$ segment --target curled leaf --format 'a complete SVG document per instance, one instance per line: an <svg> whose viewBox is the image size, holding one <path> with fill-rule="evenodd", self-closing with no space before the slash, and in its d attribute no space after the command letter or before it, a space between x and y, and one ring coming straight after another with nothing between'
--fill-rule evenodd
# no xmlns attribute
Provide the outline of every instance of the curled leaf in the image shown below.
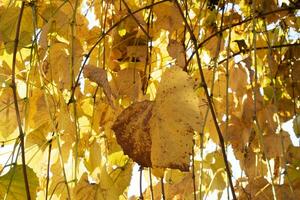
<svg viewBox="0 0 300 200"><path fill-rule="evenodd" d="M88 78L91 81L96 83L103 88L103 91L111 104L112 104L112 94L110 86L108 82L107 74L105 70L97 67L93 65L86 65L83 72L84 73L84 77Z"/></svg>

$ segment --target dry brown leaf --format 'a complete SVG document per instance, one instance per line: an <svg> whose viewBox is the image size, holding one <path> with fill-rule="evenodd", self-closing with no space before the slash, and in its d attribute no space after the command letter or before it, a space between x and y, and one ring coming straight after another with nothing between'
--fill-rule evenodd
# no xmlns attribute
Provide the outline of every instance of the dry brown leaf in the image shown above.
<svg viewBox="0 0 300 200"><path fill-rule="evenodd" d="M246 70L242 65L235 65L232 63L230 64L232 64L229 69L229 84L231 89L236 92L238 96L241 96L244 92L248 84L248 80L247 82L248 76ZM236 78L237 77L239 78Z"/></svg>
<svg viewBox="0 0 300 200"><path fill-rule="evenodd" d="M231 143L234 149L242 151L246 145L249 141L250 134L251 130L251 127L246 126L246 124L239 118L234 115L231 115L228 122L228 126L226 130L226 122L222 123L221 128L225 140ZM227 129L227 133L226 131Z"/></svg>
<svg viewBox="0 0 300 200"><path fill-rule="evenodd" d="M151 147L152 141L151 143L150 128L149 121L152 115L153 102L148 101L144 101L140 102L134 104L130 106L121 113L117 119L112 127L116 135L117 141L121 146L125 154L126 154L136 162L145 167L152 167L151 160Z"/></svg>
<svg viewBox="0 0 300 200"><path fill-rule="evenodd" d="M291 144L291 141L288 133L283 131L279 134L271 134L263 136L264 150L264 152L267 158L272 158L279 157L283 156L286 151Z"/></svg>
<svg viewBox="0 0 300 200"><path fill-rule="evenodd" d="M110 86L107 78L107 74L105 70L97 67L93 65L86 65L83 72L84 73L84 77L88 78L90 81L95 82L104 89L103 90L103 91L108 99L110 104L112 105L112 98L113 94L112 94Z"/></svg>
<svg viewBox="0 0 300 200"><path fill-rule="evenodd" d="M164 73L158 90L155 102L145 101L131 105L121 113L112 128L115 131L118 143L121 145L125 153L129 155L133 160L144 166L149 166L161 168L168 168L179 169L185 172L189 170L190 156L192 152L193 142L193 131L201 129L202 117L199 105L199 100L193 89L193 83L189 76L178 67L173 67Z"/></svg>
<svg viewBox="0 0 300 200"><path fill-rule="evenodd" d="M245 188L239 188L240 197L238 198L241 200L249 200L247 199L256 200L260 200L273 199L273 195L272 186L264 177L258 177L258 178L251 180ZM281 200L294 200L299 199L296 197L299 197L300 191L297 187L293 187L293 192L291 192L291 185L285 184L283 185L274 185L276 193L276 199Z"/></svg>
<svg viewBox="0 0 300 200"><path fill-rule="evenodd" d="M253 152L252 149L248 149L244 154L237 154L240 152L235 152L235 155L239 155L237 157L240 161L240 165L242 170L244 170L249 180L253 180L254 178L267 175L267 167L266 163L262 161L262 159L260 155Z"/></svg>

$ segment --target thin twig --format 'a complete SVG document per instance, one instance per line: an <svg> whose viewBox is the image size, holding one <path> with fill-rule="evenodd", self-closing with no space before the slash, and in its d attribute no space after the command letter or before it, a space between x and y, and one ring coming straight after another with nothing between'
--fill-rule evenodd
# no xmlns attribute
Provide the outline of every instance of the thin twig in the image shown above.
<svg viewBox="0 0 300 200"><path fill-rule="evenodd" d="M71 37L70 50L71 54L70 59L70 67L69 65L70 73L70 82L71 90L74 86L74 67L76 63L75 62L75 50L76 52L75 45L76 26L77 22L76 19L77 11L79 4L78 0L75 0L73 9L72 20L70 25L71 27ZM75 127L75 143L74 147L75 151L74 160L74 173L75 185L77 184L77 180L78 162L79 158L78 157L78 146L80 137L79 132L79 126L78 122L77 109L76 102L73 102L72 106L73 110L73 114Z"/></svg>
<svg viewBox="0 0 300 200"><path fill-rule="evenodd" d="M49 185L50 177L50 162L51 158L52 144L52 140L53 139L49 140L49 145L48 158L47 169L46 184L46 190L45 199L47 200L48 194ZM54 132L52 135L53 137Z"/></svg>
<svg viewBox="0 0 300 200"><path fill-rule="evenodd" d="M200 56L198 50L196 48L195 52L200 75L201 76L202 86L204 90L208 103L212 116L218 135L220 142L220 144L224 161L231 191L233 196L233 199L236 200L236 196L234 190L234 188L231 177L231 173L228 162L227 155L225 150L224 139L221 132L220 128L218 124L216 116L211 99L209 93L205 79L204 73L201 65ZM196 38L187 21L182 10L180 5L177 0L174 1L177 6L181 16L191 36L192 41L195 48L198 47L198 43Z"/></svg>
<svg viewBox="0 0 300 200"><path fill-rule="evenodd" d="M226 113L225 130L225 135L229 134L228 133L229 119L229 79L230 81L229 72L229 60L227 60L226 65ZM226 50L227 58L229 57L230 51L231 35L232 27L231 28L232 17L234 16L230 15L230 17L229 22L230 20L229 26L228 43L227 49ZM228 200L230 199L229 196L229 189L227 186L227 194ZM234 1L233 1L231 9L232 11L234 8Z"/></svg>
<svg viewBox="0 0 300 200"><path fill-rule="evenodd" d="M143 196L142 184L143 172L143 168L141 165L139 169L140 173L140 177L139 184L140 195L139 199L142 200L144 199Z"/></svg>
<svg viewBox="0 0 300 200"><path fill-rule="evenodd" d="M161 183L161 187L162 199L165 200L166 199L165 196L164 183L163 181L164 177L161 177L160 181Z"/></svg>
<svg viewBox="0 0 300 200"><path fill-rule="evenodd" d="M250 17L242 21L232 24L229 26L223 27L223 29L221 29L213 34L212 34L197 45L197 49L196 47L194 52L192 52L192 53L186 64L187 65L188 65L190 61L191 61L193 57L199 49L203 47L209 40L216 36L221 34L228 29L234 27L241 25L254 19L253 18L253 17ZM286 11L296 10L298 8L290 7L286 7L288 8L283 8L271 11L264 13L262 13L256 16L254 16L254 18L259 18L274 14L275 13Z"/></svg>
<svg viewBox="0 0 300 200"><path fill-rule="evenodd" d="M22 165L24 180L25 187L27 200L31 200L29 186L26 168L25 149L24 141L24 137L25 135L23 131L22 126L21 118L18 103L17 94L15 77L16 65L16 56L18 47L20 31L21 26L21 22L25 5L25 1L22 1L22 2L18 19L17 23L16 32L14 43L13 57L12 64L12 80L11 87L13 91L14 105L15 105L16 115L18 125L20 142L21 149Z"/></svg>
<svg viewBox="0 0 300 200"><path fill-rule="evenodd" d="M151 200L154 200L154 196L153 187L152 179L151 168L149 168L149 180L150 184L149 182L150 186L149 185L150 188Z"/></svg>
<svg viewBox="0 0 300 200"><path fill-rule="evenodd" d="M122 0L122 1L125 6L127 10L127 11L134 20L136 23L141 29L143 33L147 36L148 40L151 39L150 35L148 33L143 26L142 26L138 20L133 14L131 10L125 1L126 0Z"/></svg>
<svg viewBox="0 0 300 200"><path fill-rule="evenodd" d="M287 47L296 46L300 46L300 43L294 43L290 44L285 44L269 46L257 47L256 46L256 51L265 50L270 48L274 49L278 48ZM246 53L254 50L253 46L252 48L244 49L241 51L234 53L226 58L218 62L218 65L223 64L221 63L226 62L230 59L236 56L241 54L242 53Z"/></svg>
<svg viewBox="0 0 300 200"><path fill-rule="evenodd" d="M193 188L193 194L194 200L198 199L197 198L196 189L195 172L195 160L194 155L195 151L194 153L195 142L193 138L192 156L192 172Z"/></svg>
<svg viewBox="0 0 300 200"><path fill-rule="evenodd" d="M257 40L256 35L257 35L256 31L256 28L257 18L255 17L256 13L255 9L256 5L256 1L254 0L252 3L252 16L253 14L252 21L252 25L253 31L252 29L253 35L253 46L254 52L253 50L254 72L254 88L252 83L252 90L254 102L254 107L253 112L254 125L255 123L258 130L258 134L260 142L260 144L263 150L263 154L266 159L267 163L267 166L270 173L271 180L272 192L274 200L277 200L276 192L274 183L274 179L272 173L272 171L269 160L266 155L264 145L262 132L258 121L257 118L257 99L258 93L258 71L257 64L256 45Z"/></svg>

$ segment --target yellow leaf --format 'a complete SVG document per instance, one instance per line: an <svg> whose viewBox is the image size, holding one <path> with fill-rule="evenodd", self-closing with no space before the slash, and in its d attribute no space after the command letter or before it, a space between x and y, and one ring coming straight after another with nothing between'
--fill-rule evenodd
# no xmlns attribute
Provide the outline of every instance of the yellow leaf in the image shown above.
<svg viewBox="0 0 300 200"><path fill-rule="evenodd" d="M50 140L52 134L51 133L51 127L49 122L45 122L44 124L37 128L32 130L26 134L25 143L26 155L27 165L33 169L34 171L39 177L44 175L47 173L46 168L47 170L48 156L48 150L47 152L49 145L48 140ZM52 159L55 157L54 154L56 143L57 142L53 142L52 145Z"/></svg>
<svg viewBox="0 0 300 200"><path fill-rule="evenodd" d="M193 130L200 130L202 122L202 114L200 110L199 100L193 89L193 83L189 76L178 67L174 67L169 69L162 75L161 82L158 88L155 102L153 107L152 116L150 120L150 126L152 143L151 150L151 156L152 166L157 167L166 168L166 167L178 169L185 171L189 170L190 156L192 152L193 144Z"/></svg>
<svg viewBox="0 0 300 200"><path fill-rule="evenodd" d="M185 66L185 50L183 44L175 40L170 40L168 46L167 50L168 50L170 56L176 59L176 63L179 67L184 68Z"/></svg>
<svg viewBox="0 0 300 200"><path fill-rule="evenodd" d="M129 185L131 180L132 170L132 164L133 162L129 160L128 156L124 155L125 154L121 151L119 151L109 155L108 160L109 158L109 163L111 167L111 170L110 168L109 173L114 183L114 185L116 189L117 194L121 195L124 191Z"/></svg>
<svg viewBox="0 0 300 200"><path fill-rule="evenodd" d="M3 176L0 177L0 198L3 199L13 200L22 199L26 198L26 192L22 167L21 165L15 165L17 166L12 167L8 173ZM32 169L26 166L27 176L29 184L30 195L32 199L35 199L36 195L36 190L39 185L38 179Z"/></svg>
<svg viewBox="0 0 300 200"><path fill-rule="evenodd" d="M9 53L12 53L16 31L16 27L20 10L20 8L14 6L10 7L9 6L7 7L0 7L0 36L1 34L3 39L6 47L6 51ZM21 36L19 40L19 44L18 47L21 48L25 47L27 45L31 44L32 40L33 30L32 16L32 12L30 8L29 7L25 7L22 18L20 32Z"/></svg>
<svg viewBox="0 0 300 200"><path fill-rule="evenodd" d="M98 197L97 199L97 191L99 187L97 184L91 183L89 182L87 173L84 173L81 177L79 181L73 190L73 198L77 200L99 200L103 198Z"/></svg>
<svg viewBox="0 0 300 200"><path fill-rule="evenodd" d="M157 30L157 32L160 32L162 28L163 29L170 31L171 33L176 30L183 28L183 21L178 9L175 4L168 2L166 2L159 5L155 6L154 6L153 10L155 14L157 17L157 19L155 23L155 30Z"/></svg>
<svg viewBox="0 0 300 200"><path fill-rule="evenodd" d="M158 168L154 167L153 169L152 167L151 173L158 178L163 178L164 177L165 169L163 168Z"/></svg>
<svg viewBox="0 0 300 200"><path fill-rule="evenodd" d="M127 68L123 70L120 70L114 77L113 75L112 87L113 93L117 94L122 96L129 97L131 101L137 101L141 98L142 92L141 87L142 89L140 73L136 70L131 68Z"/></svg>
<svg viewBox="0 0 300 200"><path fill-rule="evenodd" d="M178 67L173 67L164 73L158 90L155 102L145 101L133 104L126 109L119 115L112 128L115 131L118 143L122 146L124 152L141 165L145 167L171 168L178 169L185 171L189 171L189 157L192 151L193 143L193 132L200 129L202 122L202 116L199 104L199 100L193 89L193 83L187 74Z"/></svg>

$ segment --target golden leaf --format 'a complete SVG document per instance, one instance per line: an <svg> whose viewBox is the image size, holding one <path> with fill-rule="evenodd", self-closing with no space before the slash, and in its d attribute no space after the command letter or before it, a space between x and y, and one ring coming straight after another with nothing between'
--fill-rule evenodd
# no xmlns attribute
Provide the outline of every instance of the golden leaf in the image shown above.
<svg viewBox="0 0 300 200"><path fill-rule="evenodd" d="M189 169L190 156L193 148L193 130L200 130L202 122L202 114L200 110L199 100L193 89L193 83L189 76L178 67L173 67L165 72L162 76L160 85L158 87L157 94L153 108L153 114L150 120L151 137L152 141L151 152L151 159L153 167L182 169L184 171L188 171Z"/></svg>
<svg viewBox="0 0 300 200"><path fill-rule="evenodd" d="M141 84L141 80L140 73L136 70L132 68L127 68L125 69L117 72L117 73L114 77L113 75L113 80L111 84L112 86L113 93L121 95L127 97L129 97L131 101L135 102L139 100L141 98L142 92L141 88L142 88Z"/></svg>
<svg viewBox="0 0 300 200"><path fill-rule="evenodd" d="M170 40L167 49L168 51L170 56L176 59L176 63L179 67L184 68L185 66L185 51L184 47L182 43L178 42L175 40Z"/></svg>
<svg viewBox="0 0 300 200"><path fill-rule="evenodd" d="M202 121L202 116L200 111L198 98L193 89L193 83L186 73L182 71L179 67L173 67L165 72L162 77L161 83L158 89L157 96L155 102L145 101L131 105L121 113L112 128L115 131L118 143L121 145L125 153L129 155L133 160L146 167L170 168L179 169L185 171L189 171L189 157L192 151L193 143L193 131L200 129Z"/></svg>
<svg viewBox="0 0 300 200"><path fill-rule="evenodd" d="M183 28L183 21L178 9L174 4L169 2L166 2L157 6L154 6L153 10L157 18L156 23L155 21L156 30L159 30L164 29L170 31L171 33L176 30Z"/></svg>

